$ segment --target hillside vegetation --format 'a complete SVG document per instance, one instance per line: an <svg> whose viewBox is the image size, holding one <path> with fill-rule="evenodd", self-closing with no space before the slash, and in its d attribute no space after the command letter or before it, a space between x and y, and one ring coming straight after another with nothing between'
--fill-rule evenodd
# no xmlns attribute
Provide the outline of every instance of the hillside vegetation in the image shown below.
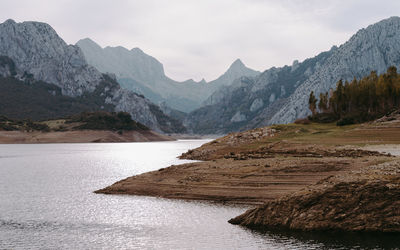
<svg viewBox="0 0 400 250"><path fill-rule="evenodd" d="M325 93L320 93L318 102L312 91L309 98L309 107L313 114L309 119L318 122L330 122L337 121L337 125L344 125L364 122L374 120L399 108L400 106L400 74L397 73L396 67L392 66L388 68L387 72L377 76L376 71L372 71L369 75L359 80L355 79L350 82L345 81L344 85L342 80L338 81L336 89Z"/></svg>
<svg viewBox="0 0 400 250"><path fill-rule="evenodd" d="M28 119L24 120L11 119L4 116L0 116L0 131L24 131L28 132L37 131L43 132L60 131L92 130L118 131L120 134L123 131L146 131L150 129L142 124L133 120L132 119L129 113L123 112L109 112L101 111L99 112L86 112L61 119L36 122Z"/></svg>

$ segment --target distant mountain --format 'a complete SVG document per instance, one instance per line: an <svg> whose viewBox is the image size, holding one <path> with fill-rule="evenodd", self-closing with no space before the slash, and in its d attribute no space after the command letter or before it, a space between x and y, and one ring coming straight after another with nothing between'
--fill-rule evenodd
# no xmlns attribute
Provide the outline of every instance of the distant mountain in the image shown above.
<svg viewBox="0 0 400 250"><path fill-rule="evenodd" d="M220 89L209 98L208 106L202 107L190 113L184 123L194 131L200 133L226 133L232 131L243 130L272 124L293 122L297 118L305 117L310 113L308 109L308 97L312 90L318 97L320 92L325 92L334 87L339 79L350 80L355 77L360 78L375 70L379 73L385 72L388 67L393 65L398 67L400 63L400 17L391 17L359 31L344 44L339 47L334 46L331 50L321 53L315 57L306 60L302 62L294 61L292 65L279 68L272 68L255 77L243 77L235 81L232 85Z"/></svg>
<svg viewBox="0 0 400 250"><path fill-rule="evenodd" d="M184 131L182 124L164 114L158 107L142 96L130 91L122 89L116 81L108 75L103 74L87 63L83 53L78 46L68 45L61 39L50 25L38 22L29 22L17 23L12 20L8 20L0 25L0 54L2 63L0 63L0 85L2 92L0 102L0 113L11 114L20 118L45 119L54 118L75 112L92 111L99 109L111 111L125 111L130 113L133 119L157 131L172 132L180 132Z"/></svg>
<svg viewBox="0 0 400 250"><path fill-rule="evenodd" d="M196 82L190 79L184 82L177 82L167 77L164 72L163 65L153 57L146 54L138 48L129 50L122 47L108 47L102 48L96 43L90 39L86 38L79 41L75 44L81 48L88 62L102 72L115 74L122 87L142 94L151 100L156 103L164 103L174 109L186 112L191 111L201 106L203 102L215 91L222 86L226 86L231 84L233 80L242 76L254 76L260 73L246 67L240 60L235 61L228 70L220 78L208 83L205 81Z"/></svg>

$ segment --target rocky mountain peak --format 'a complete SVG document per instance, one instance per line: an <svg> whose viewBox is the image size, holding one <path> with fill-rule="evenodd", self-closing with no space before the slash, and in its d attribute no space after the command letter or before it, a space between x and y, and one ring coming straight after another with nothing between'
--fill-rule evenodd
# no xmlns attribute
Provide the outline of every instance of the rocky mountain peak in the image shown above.
<svg viewBox="0 0 400 250"><path fill-rule="evenodd" d="M7 19L4 23L4 24L11 25L17 23L12 19Z"/></svg>
<svg viewBox="0 0 400 250"><path fill-rule="evenodd" d="M95 42L90 39L84 39L77 42L76 45L80 47L89 63L102 72L110 72L116 74L117 78L131 78L141 82L149 83L150 84L157 80L166 78L163 66L158 60L146 54L140 48L134 48L130 50L121 46L114 47L108 46L103 49Z"/></svg>
<svg viewBox="0 0 400 250"><path fill-rule="evenodd" d="M136 47L134 48L132 48L131 51L135 53L146 54L142 51L144 50L139 49L141 48Z"/></svg>
<svg viewBox="0 0 400 250"><path fill-rule="evenodd" d="M203 78L202 77L201 81L197 82L200 84L204 84L203 85L207 83L207 81Z"/></svg>
<svg viewBox="0 0 400 250"><path fill-rule="evenodd" d="M17 23L11 20L8 20L0 25L0 55L7 56L13 60L21 71L29 73L33 75L35 79L55 84L61 87L63 94L71 96L77 96L86 91L92 91L101 79L101 74L92 67L88 65L79 47L71 45L67 45L58 35L56 31L48 24L39 22L29 22Z"/></svg>
<svg viewBox="0 0 400 250"><path fill-rule="evenodd" d="M48 86L60 87L60 94L78 98L74 99L73 104L79 103L77 100L82 97L87 101L87 105L77 107L76 110L91 108L96 109L102 109L106 108L115 110L129 112L134 120L138 121L157 131L174 132L176 127L184 129L180 123L167 116L155 105L142 96L130 91L121 88L114 78L100 72L88 64L82 51L77 45L67 45L64 41L50 25L38 22L28 22L18 23L8 20L0 25L0 76L16 76L15 80L21 79L28 74L35 88L41 84ZM92 52L102 48L87 38L79 42L90 47ZM43 103L38 95L37 102L46 109L48 104ZM64 107L67 111L72 112L72 105L68 111L68 107Z"/></svg>
<svg viewBox="0 0 400 250"><path fill-rule="evenodd" d="M227 71L228 72L232 73L235 72L242 72L242 71L247 69L247 68L243 62L242 63L241 59L236 59L230 66Z"/></svg>
<svg viewBox="0 0 400 250"><path fill-rule="evenodd" d="M225 73L217 79L211 82L211 83L216 84L223 86L229 85L231 83L236 79L243 76L254 76L259 74L260 72L251 69L245 66L245 64L240 60L242 59L236 59L231 65Z"/></svg>
<svg viewBox="0 0 400 250"><path fill-rule="evenodd" d="M85 46L95 48L100 48L101 50L101 46L99 45L91 39L89 38L83 38L85 39L81 39L75 44L79 46L79 47L81 46Z"/></svg>

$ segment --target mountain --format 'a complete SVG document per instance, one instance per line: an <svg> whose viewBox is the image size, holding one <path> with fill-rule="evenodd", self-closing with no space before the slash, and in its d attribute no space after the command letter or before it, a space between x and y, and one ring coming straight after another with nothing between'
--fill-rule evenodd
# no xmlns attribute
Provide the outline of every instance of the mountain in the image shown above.
<svg viewBox="0 0 400 250"><path fill-rule="evenodd" d="M0 112L18 115L24 114L24 117L17 118L46 119L58 117L78 111L92 111L99 109L129 112L133 119L157 131L172 132L182 132L184 129L180 123L164 114L158 107L142 96L130 91L121 88L114 78L102 73L88 64L80 48L73 45L67 45L50 25L38 22L29 22L17 23L12 20L8 20L0 25L0 55L2 59L0 65L0 83L2 91L2 99L0 99ZM30 114L23 110L31 110Z"/></svg>
<svg viewBox="0 0 400 250"><path fill-rule="evenodd" d="M339 79L350 80L355 77L359 79L374 70L379 74L385 72L389 66L394 66L398 67L400 63L400 17L391 17L362 29L352 36L349 41L339 47L321 67L319 70L315 70L311 76L288 98L277 113L271 118L270 123L287 123L297 118L305 116L309 114L308 107L308 97L310 92L318 93L325 92L334 87Z"/></svg>
<svg viewBox="0 0 400 250"><path fill-rule="evenodd" d="M203 101L202 106L214 104L219 101L220 91L223 91L222 87L230 86L237 79L241 77L253 77L260 74L260 72L251 69L246 67L240 59L236 59L232 64L225 73L215 80L210 82L209 84L213 88L210 90L210 94L207 99Z"/></svg>
<svg viewBox="0 0 400 250"><path fill-rule="evenodd" d="M243 77L236 80L232 85L222 88L211 96L207 106L202 107L190 113L185 122L186 126L199 133L224 133L264 126L269 124L286 123L292 122L296 119L309 115L308 104L308 97L312 90L318 97L320 93L335 87L338 80L351 80L355 77L359 79L374 70L378 73L384 73L389 66L398 66L400 62L400 17L391 17L359 31L344 44L338 47L334 46L329 50L302 62L294 61L292 65L278 68L273 67L254 77Z"/></svg>
<svg viewBox="0 0 400 250"><path fill-rule="evenodd" d="M260 73L246 67L240 60L236 60L224 74L214 81L207 83L204 79L200 82L196 82L191 79L183 82L178 82L171 79L165 75L163 65L153 57L146 54L138 48L129 50L122 47L108 47L102 48L90 38L79 40L76 45L80 47L89 63L95 67L101 72L115 74L120 84L123 88L135 91L142 94L155 103L165 103L170 107L177 110L187 112L191 111L201 106L203 102L215 91L222 86L230 85L234 79L244 76L254 76Z"/></svg>

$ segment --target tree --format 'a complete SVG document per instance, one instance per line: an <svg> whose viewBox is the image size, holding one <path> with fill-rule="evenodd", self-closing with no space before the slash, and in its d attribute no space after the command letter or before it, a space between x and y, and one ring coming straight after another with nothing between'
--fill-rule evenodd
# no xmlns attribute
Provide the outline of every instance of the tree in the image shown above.
<svg viewBox="0 0 400 250"><path fill-rule="evenodd" d="M315 92L311 91L309 99L309 108L314 116L316 113L316 109L317 105L316 107L317 100L314 95L314 93Z"/></svg>
<svg viewBox="0 0 400 250"><path fill-rule="evenodd" d="M319 110L323 113L327 112L328 108L328 94L327 91L324 95L324 93L320 93L320 99L318 105Z"/></svg>
<svg viewBox="0 0 400 250"><path fill-rule="evenodd" d="M345 81L345 85L341 79L337 83L336 89L319 95L320 100L318 104L319 112L324 113L326 118L330 116L342 123L346 121L362 122L375 119L395 110L400 108L400 75L395 67L391 65L386 72L378 76L376 71L372 71L369 75L359 80L355 78L350 82ZM312 91L309 98L309 107L313 114L314 118L319 119L316 115L315 97Z"/></svg>

